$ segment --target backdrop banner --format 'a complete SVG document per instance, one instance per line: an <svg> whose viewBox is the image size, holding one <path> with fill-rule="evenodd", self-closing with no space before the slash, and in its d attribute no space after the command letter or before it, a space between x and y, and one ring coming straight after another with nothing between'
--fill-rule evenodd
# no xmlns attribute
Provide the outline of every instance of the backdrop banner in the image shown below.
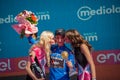
<svg viewBox="0 0 120 80"><path fill-rule="evenodd" d="M120 67L120 0L68 0L33 0L18 1L16 0L1 0L0 3L0 11L1 9L0 16L0 77L7 76L24 75L26 74L25 69L26 61L28 54L29 49L31 46L25 36L22 40L15 30L12 27L13 24L17 24L18 23L15 19L15 18L21 11L25 10L32 11L38 18L38 24L37 26L39 31L38 32L38 37L43 30L49 30L53 32L57 29L59 28L63 28L66 30L70 29L74 29L78 30L85 39L92 45L94 49L93 54L93 58L95 62L97 74L97 80L105 80L120 79L120 76L117 74L120 74L120 69L117 67Z"/></svg>

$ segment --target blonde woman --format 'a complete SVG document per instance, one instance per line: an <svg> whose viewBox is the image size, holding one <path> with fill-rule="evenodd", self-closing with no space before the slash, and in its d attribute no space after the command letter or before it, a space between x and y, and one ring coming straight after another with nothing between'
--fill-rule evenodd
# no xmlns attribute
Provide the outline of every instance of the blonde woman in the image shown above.
<svg viewBox="0 0 120 80"><path fill-rule="evenodd" d="M54 39L54 34L52 32L48 31L43 31L40 36L40 40L35 44L32 44L34 45L30 48L29 53L28 59L26 67L26 70L29 76L27 76L26 80L44 80L45 78L45 64L47 63L48 66L50 66L50 58L49 56L51 52L50 50L51 44L55 43L54 42L53 37Z"/></svg>

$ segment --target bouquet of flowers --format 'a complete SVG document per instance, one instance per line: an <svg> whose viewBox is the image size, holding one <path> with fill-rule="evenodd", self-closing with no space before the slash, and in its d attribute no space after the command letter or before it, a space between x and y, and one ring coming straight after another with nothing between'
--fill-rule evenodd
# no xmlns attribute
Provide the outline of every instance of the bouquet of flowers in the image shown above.
<svg viewBox="0 0 120 80"><path fill-rule="evenodd" d="M22 37L27 36L34 34L36 34L38 31L38 27L36 27L36 26L38 22L38 20L36 16L33 12L25 10L23 11L16 16L15 18L18 22L18 24L16 24L12 25L12 27L19 35L20 33L20 38L24 38Z"/></svg>

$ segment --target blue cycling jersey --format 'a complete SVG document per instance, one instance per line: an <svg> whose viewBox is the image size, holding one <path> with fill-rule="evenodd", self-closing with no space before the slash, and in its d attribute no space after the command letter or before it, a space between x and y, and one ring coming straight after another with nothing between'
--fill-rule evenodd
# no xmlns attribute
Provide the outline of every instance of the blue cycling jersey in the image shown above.
<svg viewBox="0 0 120 80"><path fill-rule="evenodd" d="M67 51L69 55L68 56L68 60L72 62L73 66L75 63L75 59L73 55L71 50L69 49L64 45L60 47L57 45L55 45L51 47L52 52L50 56L50 80L69 80L70 79L69 76L69 69L66 63L66 60L63 59L61 55L62 51Z"/></svg>

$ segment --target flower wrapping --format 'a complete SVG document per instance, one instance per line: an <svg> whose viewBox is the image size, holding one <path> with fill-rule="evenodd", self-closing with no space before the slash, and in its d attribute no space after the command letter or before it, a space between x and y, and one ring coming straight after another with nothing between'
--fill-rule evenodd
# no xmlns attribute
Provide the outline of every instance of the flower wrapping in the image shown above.
<svg viewBox="0 0 120 80"><path fill-rule="evenodd" d="M25 10L23 11L16 16L15 18L18 22L18 24L16 24L12 25L12 27L16 32L22 36L23 39L24 35L34 34L38 32L38 27L36 27L36 26L38 22L38 20L36 16L33 12Z"/></svg>

